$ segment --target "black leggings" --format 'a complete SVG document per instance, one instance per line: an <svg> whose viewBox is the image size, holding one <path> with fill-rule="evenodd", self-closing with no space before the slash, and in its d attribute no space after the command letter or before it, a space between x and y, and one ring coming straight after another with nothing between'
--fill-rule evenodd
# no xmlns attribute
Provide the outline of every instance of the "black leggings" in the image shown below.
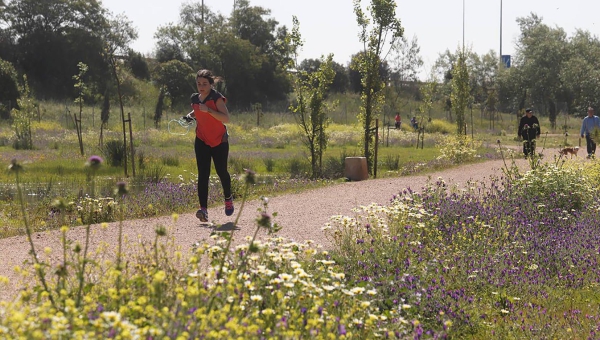
<svg viewBox="0 0 600 340"><path fill-rule="evenodd" d="M215 147L211 147L207 145L200 139L196 137L194 147L195 151L198 171L198 195L201 208L202 207L207 208L209 181L211 166L211 159L213 160L216 172L220 179L223 189L224 197L228 199L231 195L231 178L227 168L229 148L228 142L224 142Z"/></svg>
<svg viewBox="0 0 600 340"><path fill-rule="evenodd" d="M525 139L523 142L523 152L525 156L535 155L536 144L536 140L534 139L529 140Z"/></svg>
<svg viewBox="0 0 600 340"><path fill-rule="evenodd" d="M594 140L591 135L587 134L585 135L586 141L587 151L588 155L594 155L596 150L596 144Z"/></svg>

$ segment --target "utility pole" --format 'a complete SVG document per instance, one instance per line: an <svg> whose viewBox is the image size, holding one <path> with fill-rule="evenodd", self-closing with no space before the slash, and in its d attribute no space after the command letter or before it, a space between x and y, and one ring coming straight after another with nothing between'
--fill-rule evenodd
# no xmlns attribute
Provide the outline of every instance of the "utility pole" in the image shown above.
<svg viewBox="0 0 600 340"><path fill-rule="evenodd" d="M463 17L462 34L462 47L464 53L465 39L465 0L463 0Z"/></svg>
<svg viewBox="0 0 600 340"><path fill-rule="evenodd" d="M500 57L500 61L502 64L502 25L503 17L502 19L503 11L502 0L500 0L500 45L499 49Z"/></svg>

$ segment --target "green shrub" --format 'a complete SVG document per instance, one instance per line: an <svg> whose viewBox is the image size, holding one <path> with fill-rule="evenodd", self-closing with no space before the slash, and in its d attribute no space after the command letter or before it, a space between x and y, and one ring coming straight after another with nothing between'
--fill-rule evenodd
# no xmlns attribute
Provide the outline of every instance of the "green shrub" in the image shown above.
<svg viewBox="0 0 600 340"><path fill-rule="evenodd" d="M400 166L400 155L387 155L384 160L384 163L387 169L393 171L399 170Z"/></svg>
<svg viewBox="0 0 600 340"><path fill-rule="evenodd" d="M306 160L295 157L296 158L291 158L288 162L288 171L290 174L290 178L310 178L310 163Z"/></svg>
<svg viewBox="0 0 600 340"><path fill-rule="evenodd" d="M101 148L101 152L104 158L109 165L117 167L117 166L121 166L124 164L125 154L126 151L122 142L117 140L110 140Z"/></svg>
<svg viewBox="0 0 600 340"><path fill-rule="evenodd" d="M425 124L425 129L426 133L432 133L449 134L455 131L456 130L456 126L448 121L444 120L433 119L431 122Z"/></svg>
<svg viewBox="0 0 600 340"><path fill-rule="evenodd" d="M590 184L586 176L581 169L570 166L560 166L550 163L543 163L527 172L520 178L514 182L515 193L533 199L539 199L541 204L550 198L560 207L568 211L572 209L581 209L595 196L596 186Z"/></svg>
<svg viewBox="0 0 600 340"><path fill-rule="evenodd" d="M26 77L24 77L24 85L21 91L22 95L20 99L17 100L18 108L13 108L11 114L13 120L12 125L16 138L13 143L13 148L17 150L33 150L32 122L33 116L35 118L36 106L30 93Z"/></svg>
<svg viewBox="0 0 600 340"><path fill-rule="evenodd" d="M338 157L332 156L326 157L323 168L323 178L334 179L343 178L345 169L345 159L350 156L345 149L343 150Z"/></svg>
<svg viewBox="0 0 600 340"><path fill-rule="evenodd" d="M253 168L252 163L250 160L243 158L233 156L229 156L229 166L233 173L239 174L243 174L244 173L246 169L251 169Z"/></svg>
<svg viewBox="0 0 600 340"><path fill-rule="evenodd" d="M137 161L138 165L138 169L143 170L145 169L146 164L145 155L144 151L140 150L139 149L136 153Z"/></svg>
<svg viewBox="0 0 600 340"><path fill-rule="evenodd" d="M595 158L593 161L584 163L582 171L588 179L590 181L590 185L588 186L595 187L600 187L600 162L598 162Z"/></svg>
<svg viewBox="0 0 600 340"><path fill-rule="evenodd" d="M165 166L158 165L154 165L146 169L142 169L142 174L143 182L149 181L151 183L159 183L166 178L167 174L167 172L164 167Z"/></svg>
<svg viewBox="0 0 600 340"><path fill-rule="evenodd" d="M179 158L176 156L161 156L161 161L163 165L168 166L178 167L180 164Z"/></svg>
<svg viewBox="0 0 600 340"><path fill-rule="evenodd" d="M475 142L469 137L462 135L450 135L442 139L437 145L439 147L441 154L437 159L447 159L456 164L467 162L473 160L477 154L477 148L482 142Z"/></svg>
<svg viewBox="0 0 600 340"><path fill-rule="evenodd" d="M266 171L269 172L273 172L275 166L275 162L273 158L269 157L268 158L264 158L263 161L265 165Z"/></svg>

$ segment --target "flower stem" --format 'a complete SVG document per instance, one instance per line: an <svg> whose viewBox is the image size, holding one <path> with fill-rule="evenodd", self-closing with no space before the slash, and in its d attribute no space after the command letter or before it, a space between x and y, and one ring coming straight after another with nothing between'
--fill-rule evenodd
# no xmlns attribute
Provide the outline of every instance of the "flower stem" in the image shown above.
<svg viewBox="0 0 600 340"><path fill-rule="evenodd" d="M28 221L24 202L19 180L19 174L17 170L16 175L16 183L18 195L19 200L24 222L26 232L28 241L30 245L31 254L33 258L35 264L37 274L43 287L44 291L48 293L48 297L53 307L57 308L55 302L46 282L45 276L42 265L39 260L35 248L35 246L32 240L32 233Z"/></svg>

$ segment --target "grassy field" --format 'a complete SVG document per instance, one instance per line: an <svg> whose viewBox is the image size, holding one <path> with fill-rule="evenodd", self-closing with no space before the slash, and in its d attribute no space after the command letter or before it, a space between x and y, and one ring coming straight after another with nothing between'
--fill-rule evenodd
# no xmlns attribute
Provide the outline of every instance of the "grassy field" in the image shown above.
<svg viewBox="0 0 600 340"><path fill-rule="evenodd" d="M123 135L119 112L113 109L108 126L102 133L103 148L100 143L99 109L85 106L82 115L84 155L80 154L77 135L71 116L77 108L70 104L43 101L39 106L39 114L32 123L34 150L17 150L12 147L15 131L4 121L0 126L0 162L7 165L14 159L25 167L20 179L34 220L41 230L58 227L46 219L52 200L58 196L77 205L89 191L89 177L82 167L90 155L100 155L107 162L96 175L99 193L108 197L117 182L125 181L137 192L162 181L193 186L195 182L196 167L193 146L194 135L193 128L186 130L172 121L187 113L186 107L166 111L158 128L154 126L150 109L140 105L125 107L125 112L131 115L135 156L135 176L129 159L126 177L123 166L111 165L111 157L106 145L122 144ZM358 97L346 95L330 115L331 124L328 128L328 146L323 159L325 180L310 181L309 153L292 113L246 112L232 112L232 122L228 126L231 146L229 168L234 180L234 194L240 186L238 180L245 169L253 169L261 179L251 192L252 198L264 195L276 195L306 187L327 185L343 179L344 157L363 155L362 128L357 121ZM397 176L434 170L452 165L452 162L439 162L440 147L456 129L448 114L433 110L430 120L418 118L426 124L423 148L417 148L417 133L407 125L412 112L402 112L404 125L400 131L390 126L394 115L380 117L379 142L377 160L377 177ZM520 143L516 139L517 117L499 113L493 123L477 111L473 111L472 125L470 111L467 117L467 130L477 143L479 160L498 157L495 151L499 139L503 146L519 148ZM19 215L16 211L14 177L7 172L0 172L0 238L18 234ZM538 144L538 150L568 145L577 145L580 119L561 117L561 129L551 130L548 120L541 117L542 137ZM177 194L187 198L174 207L170 202L154 204L152 210L141 206L130 210L129 218L195 211L197 203L193 191ZM221 202L218 190L211 190L210 202ZM273 191L274 184L291 178L298 182L298 188L290 180ZM563 124L569 136L565 137ZM114 217L106 216L107 221Z"/></svg>

